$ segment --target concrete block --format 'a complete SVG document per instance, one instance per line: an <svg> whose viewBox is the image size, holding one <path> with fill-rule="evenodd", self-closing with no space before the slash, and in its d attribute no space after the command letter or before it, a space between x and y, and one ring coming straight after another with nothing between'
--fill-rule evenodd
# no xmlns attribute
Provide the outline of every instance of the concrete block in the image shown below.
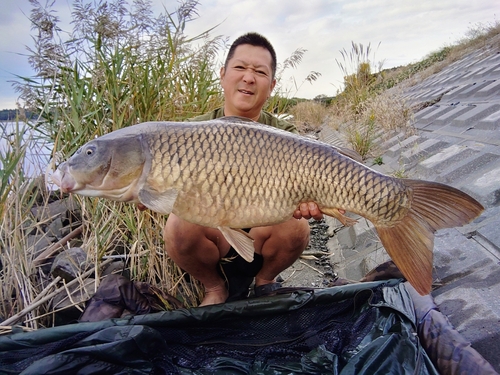
<svg viewBox="0 0 500 375"><path fill-rule="evenodd" d="M430 113L440 109L443 106L439 105L433 105L428 107L427 107L417 112L414 116L415 120L417 121L422 118L422 117L427 115Z"/></svg>
<svg viewBox="0 0 500 375"><path fill-rule="evenodd" d="M410 149L406 151L401 154L404 164L410 164L417 161L421 160L434 153L448 146L448 143L435 139L428 139L423 142L419 144L414 148Z"/></svg>
<svg viewBox="0 0 500 375"><path fill-rule="evenodd" d="M484 66L478 66L476 62L474 62L472 67L471 65L471 70L461 77L462 80L477 80L481 78L484 71L488 69L488 67Z"/></svg>
<svg viewBox="0 0 500 375"><path fill-rule="evenodd" d="M479 244L473 239L468 238L460 233L456 228L451 228L438 231L435 236L434 247L434 257L433 262L436 276L440 282L446 284L463 276L472 273L490 263L494 261L491 258Z"/></svg>
<svg viewBox="0 0 500 375"><path fill-rule="evenodd" d="M477 230L477 234L487 241L492 245L493 245L497 252L498 257L500 257L500 227L499 229L500 216L498 216L496 221L492 221L486 224Z"/></svg>
<svg viewBox="0 0 500 375"><path fill-rule="evenodd" d="M488 153L482 153L471 159L467 159L462 162L455 165L451 166L444 171L442 175L435 179L437 180L435 181L451 184L458 180L463 180L469 176L472 173L482 168L489 163L498 160L500 156L494 154Z"/></svg>
<svg viewBox="0 0 500 375"><path fill-rule="evenodd" d="M500 162L489 165L485 165L475 173L469 176L463 183L463 189L479 199L481 203L486 206L494 206L500 204Z"/></svg>
<svg viewBox="0 0 500 375"><path fill-rule="evenodd" d="M500 131L494 131L482 129L478 127L479 122L474 122L472 127L466 128L462 128L463 130L459 134L463 135L465 138L492 145L500 146ZM440 131L445 130L444 126ZM449 128L453 128L450 124Z"/></svg>
<svg viewBox="0 0 500 375"><path fill-rule="evenodd" d="M452 90L451 90L443 96L442 100L455 100L462 91L469 90L470 88L475 86L475 82L471 83L463 84L459 85Z"/></svg>
<svg viewBox="0 0 500 375"><path fill-rule="evenodd" d="M370 271L381 264L390 260L391 259L386 250L381 246L373 251L366 255L362 260L359 266L363 277Z"/></svg>
<svg viewBox="0 0 500 375"><path fill-rule="evenodd" d="M497 130L500 126L500 110L497 111L484 118L478 122L478 123L474 126L479 129L490 130ZM499 89L500 87L500 81L499 83Z"/></svg>
<svg viewBox="0 0 500 375"><path fill-rule="evenodd" d="M500 302L498 298L500 294L500 274L498 265L493 262L445 286L438 289L432 293L441 312L446 315L452 324L463 337L471 342L473 348L477 350L495 369L500 369L500 358L497 344L500 340Z"/></svg>
<svg viewBox="0 0 500 375"><path fill-rule="evenodd" d="M379 148L383 151L387 150L396 145L402 142L405 138L404 134L402 134L398 133L398 134L381 143L379 146Z"/></svg>
<svg viewBox="0 0 500 375"><path fill-rule="evenodd" d="M413 135L388 149L386 153L389 157L393 157L397 155L402 152L402 150L415 146L419 137L418 135Z"/></svg>
<svg viewBox="0 0 500 375"><path fill-rule="evenodd" d="M455 144L451 146L444 149L419 163L417 169L422 173L427 176L433 175L437 175L450 166L457 163L478 153L479 152L463 145Z"/></svg>
<svg viewBox="0 0 500 375"><path fill-rule="evenodd" d="M457 145L452 145L446 148L438 153L428 158L420 163L420 166L429 169L434 167L444 161L448 159L457 155L465 150L466 148L465 146Z"/></svg>
<svg viewBox="0 0 500 375"><path fill-rule="evenodd" d="M482 82L476 82L472 84L465 90L464 90L457 94L456 98L462 99L464 98L468 98L476 96L479 91L493 82L490 80L486 80Z"/></svg>
<svg viewBox="0 0 500 375"><path fill-rule="evenodd" d="M440 82L441 85L450 85L460 79L460 74L457 73L453 74L449 74L449 73L445 75L445 79ZM456 88L458 86L449 86L449 89L452 90Z"/></svg>
<svg viewBox="0 0 500 375"><path fill-rule="evenodd" d="M481 56L481 58L477 61L477 65L495 66L498 59L498 56L494 54L491 54L487 56Z"/></svg>
<svg viewBox="0 0 500 375"><path fill-rule="evenodd" d="M363 251L374 242L378 241L378 238L376 234L372 223L365 218L356 216L355 218L359 222L353 226L344 228L337 233L339 243L342 248L355 248L359 251Z"/></svg>
<svg viewBox="0 0 500 375"><path fill-rule="evenodd" d="M464 105L450 105L450 110L444 113L438 117L434 119L434 123L437 124L443 125L449 123L454 119L474 109L474 106Z"/></svg>
<svg viewBox="0 0 500 375"><path fill-rule="evenodd" d="M488 103L486 104L478 104L471 110L461 115L454 119L451 123L452 126L462 127L466 127L471 126L473 122L478 121L482 119L487 117L500 109L500 104L492 104Z"/></svg>
<svg viewBox="0 0 500 375"><path fill-rule="evenodd" d="M439 117L453 109L453 107L448 105L444 105L446 106L432 106L435 107L433 111L429 112L425 115L420 117L419 118L417 122L420 123L427 121L433 120Z"/></svg>
<svg viewBox="0 0 500 375"><path fill-rule="evenodd" d="M479 77L484 78L496 78L498 74L494 74L500 69L500 64L491 64L487 66L485 70L483 70L479 76Z"/></svg>
<svg viewBox="0 0 500 375"><path fill-rule="evenodd" d="M487 97L496 93L500 93L500 80L494 80L492 81L487 81L490 82L490 83L482 88L478 91L476 92L475 96L480 97Z"/></svg>

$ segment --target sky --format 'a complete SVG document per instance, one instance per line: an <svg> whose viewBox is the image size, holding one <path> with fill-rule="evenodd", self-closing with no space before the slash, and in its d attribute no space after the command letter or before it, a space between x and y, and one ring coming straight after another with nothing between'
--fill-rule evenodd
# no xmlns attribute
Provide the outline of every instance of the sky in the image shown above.
<svg viewBox="0 0 500 375"><path fill-rule="evenodd" d="M185 31L188 36L194 36L217 25L211 35L221 35L229 38L229 42L248 31L256 31L267 37L275 48L280 63L300 47L307 50L300 65L284 78L293 97L312 98L318 95L334 96L342 85L343 75L336 62L342 60L340 50L351 51L351 42L360 43L366 46L370 44L373 52L370 57L374 67L381 63L384 69L419 61L430 53L452 44L465 36L467 32L481 25L486 26L500 22L500 4L497 0L306 0L200 0L197 8L199 17L187 24ZM31 6L28 0L2 0L2 10L0 14L0 109L16 109L17 94L12 87L11 81L18 80L17 76L29 77L34 74L28 63L27 48L32 45L31 27L29 17ZM70 31L72 0L53 0L64 30ZM166 9L173 12L178 6L177 0L152 0L153 11L157 16ZM322 75L312 84L304 81L312 70ZM217 73L221 66L214 66ZM42 4L50 0L39 0Z"/></svg>

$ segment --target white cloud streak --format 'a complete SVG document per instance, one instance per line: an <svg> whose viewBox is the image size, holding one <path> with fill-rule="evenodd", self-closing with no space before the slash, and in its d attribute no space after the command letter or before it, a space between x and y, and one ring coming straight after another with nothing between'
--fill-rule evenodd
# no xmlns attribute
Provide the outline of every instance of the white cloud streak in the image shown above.
<svg viewBox="0 0 500 375"><path fill-rule="evenodd" d="M319 71L322 75L314 84L304 83L295 95L310 98L319 94L334 95L343 80L336 62L342 49L350 50L351 41L374 47L381 43L374 56L375 64L384 60L384 69L420 60L428 54L454 42L465 35L466 31L479 23L486 24L496 23L499 9L497 0L472 1L468 0L421 0L417 2L408 0L361 0L357 1L339 0L289 0L285 2L276 0L201 0L198 11L200 17L186 25L187 34L193 36L221 23L211 34L228 36L230 42L243 33L250 31L257 31L268 37L275 47L280 62L299 47L307 49L302 64L292 72L299 85L311 71ZM29 3L15 0L6 0L7 4L2 6L0 22L0 108L14 107L15 95L6 81L14 79L13 74L31 75L26 57L18 56L26 51L23 46L31 43L29 21L22 11L29 15ZM178 6L177 0L153 0L153 9L157 15L165 9L172 11ZM57 0L61 16L69 14L70 0Z"/></svg>

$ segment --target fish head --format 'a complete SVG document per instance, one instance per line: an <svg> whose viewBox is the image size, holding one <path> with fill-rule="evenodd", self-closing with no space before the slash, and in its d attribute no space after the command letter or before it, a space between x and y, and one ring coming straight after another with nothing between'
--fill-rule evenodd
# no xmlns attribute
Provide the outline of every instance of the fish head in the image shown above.
<svg viewBox="0 0 500 375"><path fill-rule="evenodd" d="M59 186L62 192L75 193L86 196L102 197L118 201L137 201L137 191L147 158L143 150L140 134L126 137L102 137L91 141L82 146L77 152L66 161L59 165L51 177L54 183Z"/></svg>

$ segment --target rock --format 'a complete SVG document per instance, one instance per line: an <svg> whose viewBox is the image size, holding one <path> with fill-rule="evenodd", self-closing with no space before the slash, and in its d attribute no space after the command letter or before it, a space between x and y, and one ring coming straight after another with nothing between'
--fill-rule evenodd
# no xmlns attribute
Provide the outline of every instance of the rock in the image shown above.
<svg viewBox="0 0 500 375"><path fill-rule="evenodd" d="M78 204L74 198L68 197L69 198L54 201L50 203L45 206L34 206L31 211L37 222L41 222L53 220L58 217L65 219L70 217L72 212L79 212Z"/></svg>
<svg viewBox="0 0 500 375"><path fill-rule="evenodd" d="M122 274L122 273L125 268L125 263L121 260L117 260L119 261L114 261L109 264L105 268L102 272L101 276L103 277L112 274L116 273L117 274Z"/></svg>
<svg viewBox="0 0 500 375"><path fill-rule="evenodd" d="M68 234L68 229L66 229L65 234L63 234L63 230L64 226L63 221L61 217L58 217L49 224L46 229L46 233L49 235L59 238L61 238Z"/></svg>
<svg viewBox="0 0 500 375"><path fill-rule="evenodd" d="M51 275L54 277L60 276L62 278L67 282L73 280L80 274L86 271L91 266L87 259L87 254L82 248L78 247L74 247L64 251L57 256L54 261L51 268Z"/></svg>
<svg viewBox="0 0 500 375"><path fill-rule="evenodd" d="M35 235L29 235L26 240L27 240L27 249L33 249L33 254L35 257L43 251L49 246L57 240L56 237L50 236L46 234L39 234Z"/></svg>
<svg viewBox="0 0 500 375"><path fill-rule="evenodd" d="M73 322L79 318L85 306L85 302L91 298L95 293L95 278L86 278L83 283L80 283L70 286L67 291L63 291L55 296L52 301L52 311L56 311L54 319L54 322L56 326L68 324Z"/></svg>
<svg viewBox="0 0 500 375"><path fill-rule="evenodd" d="M63 291L55 296L52 301L52 309L57 310L67 308L86 301L92 297L95 293L95 278L88 278L82 283L74 284L67 288L67 290Z"/></svg>

